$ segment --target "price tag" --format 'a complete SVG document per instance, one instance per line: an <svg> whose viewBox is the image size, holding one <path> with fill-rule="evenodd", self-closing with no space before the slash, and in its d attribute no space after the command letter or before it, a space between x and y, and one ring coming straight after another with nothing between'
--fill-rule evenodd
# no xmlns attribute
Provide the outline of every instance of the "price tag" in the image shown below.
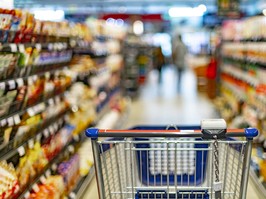
<svg viewBox="0 0 266 199"><path fill-rule="evenodd" d="M35 75L32 77L34 82L37 81L38 77L39 76Z"/></svg>
<svg viewBox="0 0 266 199"><path fill-rule="evenodd" d="M22 146L20 146L17 150L21 158L23 155L25 155L25 148Z"/></svg>
<svg viewBox="0 0 266 199"><path fill-rule="evenodd" d="M20 44L18 45L19 51L20 52L22 53L25 52L25 48L24 44Z"/></svg>
<svg viewBox="0 0 266 199"><path fill-rule="evenodd" d="M46 179L44 175L43 174L40 178L41 183L44 184L46 183Z"/></svg>
<svg viewBox="0 0 266 199"><path fill-rule="evenodd" d="M17 52L17 45L15 44L9 44L10 48L11 48L11 52Z"/></svg>
<svg viewBox="0 0 266 199"><path fill-rule="evenodd" d="M78 135L74 135L73 138L77 143L79 140L79 136Z"/></svg>
<svg viewBox="0 0 266 199"><path fill-rule="evenodd" d="M74 153L74 148L71 144L69 147L68 145L68 150L70 153Z"/></svg>
<svg viewBox="0 0 266 199"><path fill-rule="evenodd" d="M39 192L39 188L38 184L35 183L32 187L32 188L36 193Z"/></svg>
<svg viewBox="0 0 266 199"><path fill-rule="evenodd" d="M53 126L55 131L59 130L58 129L58 124L56 122Z"/></svg>
<svg viewBox="0 0 266 199"><path fill-rule="evenodd" d="M35 114L35 112L33 108L29 108L27 111L30 117L34 116Z"/></svg>
<svg viewBox="0 0 266 199"><path fill-rule="evenodd" d="M53 50L58 50L58 43L53 43Z"/></svg>
<svg viewBox="0 0 266 199"><path fill-rule="evenodd" d="M33 78L32 77L28 77L28 84L31 85L33 84Z"/></svg>
<svg viewBox="0 0 266 199"><path fill-rule="evenodd" d="M25 199L29 198L30 194L30 192L28 191L24 194L24 197Z"/></svg>
<svg viewBox="0 0 266 199"><path fill-rule="evenodd" d="M50 134L53 135L55 133L54 130L53 126L50 126L49 129Z"/></svg>
<svg viewBox="0 0 266 199"><path fill-rule="evenodd" d="M48 50L53 50L54 46L54 44L53 43L49 43L48 46Z"/></svg>
<svg viewBox="0 0 266 199"><path fill-rule="evenodd" d="M5 82L1 82L3 83L0 83L0 88L1 90L5 90L6 85Z"/></svg>
<svg viewBox="0 0 266 199"><path fill-rule="evenodd" d="M16 125L20 123L21 122L20 117L18 114L14 116L14 121Z"/></svg>
<svg viewBox="0 0 266 199"><path fill-rule="evenodd" d="M11 117L7 119L7 122L9 127L14 125L14 122L13 117Z"/></svg>
<svg viewBox="0 0 266 199"><path fill-rule="evenodd" d="M40 142L41 140L42 134L40 132L36 137L37 142Z"/></svg>
<svg viewBox="0 0 266 199"><path fill-rule="evenodd" d="M39 107L39 111L44 111L46 108L46 104L44 102L38 105Z"/></svg>
<svg viewBox="0 0 266 199"><path fill-rule="evenodd" d="M10 80L9 82L8 80L9 88L10 89L15 89L16 88L16 84L15 80Z"/></svg>
<svg viewBox="0 0 266 199"><path fill-rule="evenodd" d="M41 51L42 47L43 46L39 43L38 42L35 46L35 48L39 51Z"/></svg>
<svg viewBox="0 0 266 199"><path fill-rule="evenodd" d="M48 100L49 105L54 105L55 102L53 98Z"/></svg>
<svg viewBox="0 0 266 199"><path fill-rule="evenodd" d="M49 133L48 129L45 129L43 133L44 133L44 137L47 138L49 137Z"/></svg>
<svg viewBox="0 0 266 199"><path fill-rule="evenodd" d="M35 140L31 139L28 141L28 145L31 150L34 146L34 141Z"/></svg>
<svg viewBox="0 0 266 199"><path fill-rule="evenodd" d="M60 103L60 97L58 95L55 99L55 100L57 104Z"/></svg>
<svg viewBox="0 0 266 199"><path fill-rule="evenodd" d="M75 199L76 198L76 194L73 192L72 191L69 195L69 196L71 199Z"/></svg>
<svg viewBox="0 0 266 199"><path fill-rule="evenodd" d="M17 81L18 87L22 87L24 84L24 82L22 78L21 78L17 79Z"/></svg>
<svg viewBox="0 0 266 199"><path fill-rule="evenodd" d="M51 172L49 168L45 173L45 174L47 178L51 176Z"/></svg>
<svg viewBox="0 0 266 199"><path fill-rule="evenodd" d="M57 167L56 163L55 165L54 163L51 168L52 168L53 171L56 171Z"/></svg>
<svg viewBox="0 0 266 199"><path fill-rule="evenodd" d="M4 120L1 120L1 126L3 127L7 124L7 120L6 119L2 119Z"/></svg>

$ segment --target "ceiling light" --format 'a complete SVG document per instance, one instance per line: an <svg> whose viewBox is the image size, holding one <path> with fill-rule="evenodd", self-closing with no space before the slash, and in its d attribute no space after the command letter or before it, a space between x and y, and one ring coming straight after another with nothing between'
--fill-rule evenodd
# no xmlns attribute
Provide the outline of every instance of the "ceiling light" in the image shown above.
<svg viewBox="0 0 266 199"><path fill-rule="evenodd" d="M198 6L198 10L199 8L202 12L206 12L207 11L207 7L203 4L201 4Z"/></svg>
<svg viewBox="0 0 266 199"><path fill-rule="evenodd" d="M142 21L138 20L134 22L133 25L133 31L136 35L140 35L143 34L144 30L144 25Z"/></svg>
<svg viewBox="0 0 266 199"><path fill-rule="evenodd" d="M0 3L0 8L9 9L13 9L14 7L14 0L1 0Z"/></svg>
<svg viewBox="0 0 266 199"><path fill-rule="evenodd" d="M108 18L106 21L106 22L108 25L112 25L115 24L115 19L111 18Z"/></svg>
<svg viewBox="0 0 266 199"><path fill-rule="evenodd" d="M266 9L263 9L262 12L265 17L266 15Z"/></svg>
<svg viewBox="0 0 266 199"><path fill-rule="evenodd" d="M191 8L193 7L174 7L170 8L168 12L170 17L195 17L199 16L197 17L203 16L204 12L206 12L207 9L205 5L202 4L197 7Z"/></svg>
<svg viewBox="0 0 266 199"><path fill-rule="evenodd" d="M119 26L123 26L124 24L124 20L120 19L117 19L116 21L116 25Z"/></svg>
<svg viewBox="0 0 266 199"><path fill-rule="evenodd" d="M121 6L120 8L119 6L118 12L121 13L125 13L127 11L127 7L123 6Z"/></svg>
<svg viewBox="0 0 266 199"><path fill-rule="evenodd" d="M63 21L65 17L65 14L63 10L52 10L44 9L38 10L40 9L35 9L33 10L34 16L35 18L40 20L53 21Z"/></svg>

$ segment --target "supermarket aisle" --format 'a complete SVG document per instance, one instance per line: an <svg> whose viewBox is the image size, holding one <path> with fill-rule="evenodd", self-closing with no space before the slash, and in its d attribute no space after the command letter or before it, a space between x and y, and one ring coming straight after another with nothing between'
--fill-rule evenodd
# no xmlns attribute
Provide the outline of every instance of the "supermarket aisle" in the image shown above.
<svg viewBox="0 0 266 199"><path fill-rule="evenodd" d="M179 94L177 91L177 78L176 73L173 67L166 67L162 74L162 84L158 86L157 79L157 72L153 71L149 77L146 85L141 91L140 97L132 103L131 112L126 127L130 127L139 124L147 124L151 125L160 124L199 124L200 120L204 118L212 118L216 116L213 106L207 99L204 95L197 93L196 89L196 85L195 78L193 72L189 70L185 72L182 82L181 92Z"/></svg>
<svg viewBox="0 0 266 199"><path fill-rule="evenodd" d="M182 81L182 86L180 94L177 91L177 79L175 71L173 67L166 67L163 72L163 80L161 85L158 85L157 80L158 75L156 71L153 71L150 75L146 84L141 90L139 98L132 102L130 113L124 128L129 128L136 125L146 124L147 125L157 125L164 124L162 125L175 124L199 124L201 119L212 118L218 117L211 102L202 94L197 93L195 78L193 72L189 70L184 74ZM94 180L84 196L84 199L98 198L95 178ZM249 186L248 194L247 198L258 199L253 187Z"/></svg>

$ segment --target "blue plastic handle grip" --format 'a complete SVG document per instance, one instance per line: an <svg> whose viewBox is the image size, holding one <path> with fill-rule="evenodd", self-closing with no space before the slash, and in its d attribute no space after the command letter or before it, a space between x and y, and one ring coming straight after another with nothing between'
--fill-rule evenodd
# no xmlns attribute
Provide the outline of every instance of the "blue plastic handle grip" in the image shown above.
<svg viewBox="0 0 266 199"><path fill-rule="evenodd" d="M246 138L251 139L252 139L258 135L258 130L255 128L245 128L245 134Z"/></svg>
<svg viewBox="0 0 266 199"><path fill-rule="evenodd" d="M99 130L98 128L88 128L86 131L86 136L91 138L92 139L97 139L98 138Z"/></svg>

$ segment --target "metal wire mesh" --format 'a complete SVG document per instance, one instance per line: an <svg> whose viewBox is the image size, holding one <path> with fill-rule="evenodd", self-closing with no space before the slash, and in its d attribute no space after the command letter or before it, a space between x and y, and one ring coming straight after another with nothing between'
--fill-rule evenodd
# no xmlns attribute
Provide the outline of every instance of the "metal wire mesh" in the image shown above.
<svg viewBox="0 0 266 199"><path fill-rule="evenodd" d="M215 198L215 175L213 141L190 139L175 139L157 138L155 139L129 139L119 140L97 141L100 149L101 168L103 177L105 194L104 198L109 199L148 199L159 198L164 199L173 198L177 199L200 198L204 199L209 198ZM219 156L219 178L222 183L221 195L223 199L240 198L242 176L246 141L223 140L225 141L218 141Z"/></svg>

